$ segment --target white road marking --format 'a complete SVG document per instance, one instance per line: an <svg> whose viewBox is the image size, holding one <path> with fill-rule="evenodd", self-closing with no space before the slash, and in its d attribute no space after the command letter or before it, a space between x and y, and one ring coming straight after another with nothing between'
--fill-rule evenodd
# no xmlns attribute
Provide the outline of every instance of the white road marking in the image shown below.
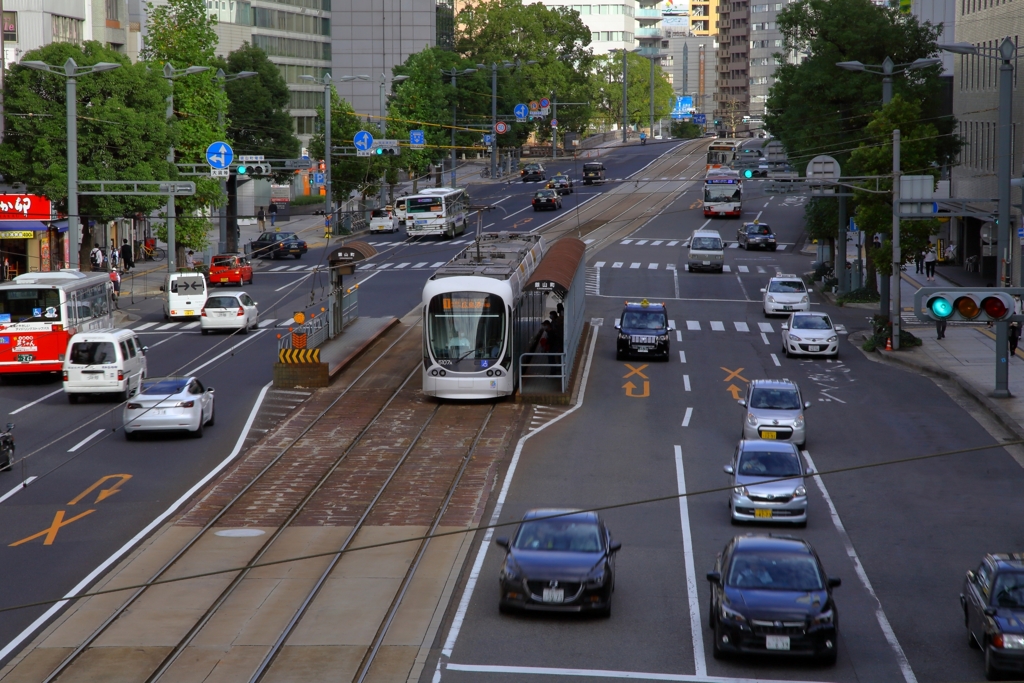
<svg viewBox="0 0 1024 683"><path fill-rule="evenodd" d="M906 683L917 683L916 677L902 648L899 643L859 558L834 504L820 475L814 473L813 478L821 491L828 506L833 523L842 540L848 555L853 563L855 571L862 584L876 603L875 615L885 637L893 651ZM814 471L818 471L808 451L803 449L802 453L808 464Z"/></svg>
<svg viewBox="0 0 1024 683"><path fill-rule="evenodd" d="M178 333L171 334L159 341L148 345L148 349L154 348L168 341L184 334L183 332L176 332Z"/></svg>
<svg viewBox="0 0 1024 683"><path fill-rule="evenodd" d="M758 325L760 332L773 333L774 331L771 323L765 322L759 322Z"/></svg>
<svg viewBox="0 0 1024 683"><path fill-rule="evenodd" d="M737 332L749 332L749 328L747 323L743 322L735 321L734 324Z"/></svg>
<svg viewBox="0 0 1024 683"><path fill-rule="evenodd" d="M404 263L401 263L395 266L395 269L402 269L407 267L412 264L408 262Z"/></svg>
<svg viewBox="0 0 1024 683"><path fill-rule="evenodd" d="M140 331L145 330L154 326L159 323L153 322L148 322L150 323L145 323L135 328L134 327L135 331Z"/></svg>
<svg viewBox="0 0 1024 683"><path fill-rule="evenodd" d="M748 273L749 271L749 267L744 265L739 265L737 268L740 273Z"/></svg>
<svg viewBox="0 0 1024 683"><path fill-rule="evenodd" d="M763 267L759 266L757 266L757 272L760 273L766 273L766 271Z"/></svg>
<svg viewBox="0 0 1024 683"><path fill-rule="evenodd" d="M22 482L17 485L2 496L0 496L0 503L5 501L23 489L27 487L30 483L38 478L37 476L30 476Z"/></svg>
<svg viewBox="0 0 1024 683"><path fill-rule="evenodd" d="M711 321L710 323L712 331L725 331L724 323L720 321Z"/></svg>
<svg viewBox="0 0 1024 683"><path fill-rule="evenodd" d="M763 212L764 211L759 211L756 216L754 221L758 221L760 218Z"/></svg>
<svg viewBox="0 0 1024 683"><path fill-rule="evenodd" d="M727 245L727 248L732 249L738 249L739 247L738 241Z"/></svg>
<svg viewBox="0 0 1024 683"><path fill-rule="evenodd" d="M43 396L9 413L10 415L14 415L19 413L26 409L38 404L47 399L58 394L63 392L63 388L61 388Z"/></svg>
<svg viewBox="0 0 1024 683"><path fill-rule="evenodd" d="M670 328L674 328L676 327L675 320L671 320L671 318L668 322Z"/></svg>
<svg viewBox="0 0 1024 683"><path fill-rule="evenodd" d="M846 404L847 402L841 400L823 391L821 393L825 396L826 396L830 399L841 403Z"/></svg>
<svg viewBox="0 0 1024 683"><path fill-rule="evenodd" d="M651 270L656 270L658 269L660 264L656 263L652 263L648 264L648 269Z"/></svg>
<svg viewBox="0 0 1024 683"><path fill-rule="evenodd" d="M775 353L771 354L770 355L776 367L781 367L781 364Z"/></svg>
<svg viewBox="0 0 1024 683"><path fill-rule="evenodd" d="M278 327L286 327L290 326L294 324L294 318L291 318L291 317L286 320L278 324Z"/></svg>
<svg viewBox="0 0 1024 683"><path fill-rule="evenodd" d="M704 229L710 223L712 219L710 219L710 218L706 220L704 224L702 224L698 230Z"/></svg>
<svg viewBox="0 0 1024 683"><path fill-rule="evenodd" d="M657 246L663 244L663 240L656 240L652 242L651 241L651 246Z"/></svg>
<svg viewBox="0 0 1024 683"><path fill-rule="evenodd" d="M619 243L622 245L628 245L632 243L633 241L634 240L625 239L627 240L623 240Z"/></svg>
<svg viewBox="0 0 1024 683"><path fill-rule="evenodd" d="M458 240L448 243L451 245L458 245L463 243L467 241L464 240Z"/></svg>
<svg viewBox="0 0 1024 683"><path fill-rule="evenodd" d="M367 263L369 264L365 264L358 266L357 270L366 270L371 269L376 265L372 263Z"/></svg>
<svg viewBox="0 0 1024 683"><path fill-rule="evenodd" d="M763 332L761 334L763 341L765 345L769 345L770 343L768 339L766 334Z"/></svg>
<svg viewBox="0 0 1024 683"><path fill-rule="evenodd" d="M431 266L430 267L435 269L440 267L444 265L446 263L444 262L438 262L431 264Z"/></svg>
<svg viewBox="0 0 1024 683"><path fill-rule="evenodd" d="M513 196L512 195L508 195L497 201L492 203L495 205L499 204L504 201L505 201Z"/></svg>
<svg viewBox="0 0 1024 683"><path fill-rule="evenodd" d="M515 215L532 208L532 204L527 206L517 211L507 215L506 215L505 219Z"/></svg>
<svg viewBox="0 0 1024 683"><path fill-rule="evenodd" d="M688 391L687 392L691 391L690 380L688 375L684 375L684 391Z"/></svg>
<svg viewBox="0 0 1024 683"><path fill-rule="evenodd" d="M676 264L670 263L666 265L666 269L675 271L677 268Z"/></svg>
<svg viewBox="0 0 1024 683"><path fill-rule="evenodd" d="M276 319L265 319L259 323L258 327L263 328L272 326Z"/></svg>
<svg viewBox="0 0 1024 683"><path fill-rule="evenodd" d="M778 244L776 249L780 251L785 250L785 249L787 245L783 244Z"/></svg>
<svg viewBox="0 0 1024 683"><path fill-rule="evenodd" d="M642 263L636 262L632 263L631 262L630 269L639 269Z"/></svg>
<svg viewBox="0 0 1024 683"><path fill-rule="evenodd" d="M696 677L703 677L707 674L703 637L703 626L701 619L691 531L688 510L688 503L681 446L674 445L678 490L681 527L683 539L684 559L690 618L690 626L694 655ZM688 408L684 427L690 416L692 409Z"/></svg>
<svg viewBox="0 0 1024 683"><path fill-rule="evenodd" d="M766 203L765 202L764 208L767 208L770 202Z"/></svg>
<svg viewBox="0 0 1024 683"><path fill-rule="evenodd" d="M731 266L729 265L724 265L723 267L723 271L724 273L728 273L731 272Z"/></svg>
<svg viewBox="0 0 1024 683"><path fill-rule="evenodd" d="M175 327L180 323L176 322L171 322L162 325L156 329L159 331L170 329Z"/></svg>
<svg viewBox="0 0 1024 683"><path fill-rule="evenodd" d="M279 292L289 288L295 287L296 285L309 278L311 276L308 274L296 280L274 290L275 292ZM384 265L390 265L389 263Z"/></svg>
<svg viewBox="0 0 1024 683"><path fill-rule="evenodd" d="M687 327L688 331L700 331L701 327L699 321L687 320Z"/></svg>
<svg viewBox="0 0 1024 683"><path fill-rule="evenodd" d="M274 268L273 268L269 271L271 272L275 272L282 271L289 268L289 266L279 266ZM368 243L372 245L375 243Z"/></svg>
<svg viewBox="0 0 1024 683"><path fill-rule="evenodd" d="M644 245L648 243L648 240L639 240L638 242L637 240L637 245Z"/></svg>
<svg viewBox="0 0 1024 683"><path fill-rule="evenodd" d="M193 329L200 326L202 322L196 321L198 322L192 322L184 325L182 329Z"/></svg>
<svg viewBox="0 0 1024 683"><path fill-rule="evenodd" d="M614 262L612 266L613 269L617 268L621 268L623 266L623 262Z"/></svg>
<svg viewBox="0 0 1024 683"><path fill-rule="evenodd" d="M606 264L606 262L602 261L598 261L600 262L595 263L595 268L601 268L605 266Z"/></svg>
<svg viewBox="0 0 1024 683"><path fill-rule="evenodd" d="M428 263L426 262L421 262L414 265L413 268L418 269L422 268L428 265Z"/></svg>
<svg viewBox="0 0 1024 683"><path fill-rule="evenodd" d="M693 413L693 407L688 407L685 412L683 421L682 422L682 427L688 427Z"/></svg>
<svg viewBox="0 0 1024 683"><path fill-rule="evenodd" d="M77 444L68 450L68 452L77 452L80 448L93 439L106 431L105 429L99 429L83 439Z"/></svg>
<svg viewBox="0 0 1024 683"><path fill-rule="evenodd" d="M589 245L596 241L596 240L592 238L590 239L584 240L585 244Z"/></svg>
<svg viewBox="0 0 1024 683"><path fill-rule="evenodd" d="M390 263L384 263L379 265L377 269L378 271L383 270L392 266L394 264Z"/></svg>
<svg viewBox="0 0 1024 683"><path fill-rule="evenodd" d="M678 241L677 240L673 240L668 242L667 246L672 247L676 246L678 243Z"/></svg>

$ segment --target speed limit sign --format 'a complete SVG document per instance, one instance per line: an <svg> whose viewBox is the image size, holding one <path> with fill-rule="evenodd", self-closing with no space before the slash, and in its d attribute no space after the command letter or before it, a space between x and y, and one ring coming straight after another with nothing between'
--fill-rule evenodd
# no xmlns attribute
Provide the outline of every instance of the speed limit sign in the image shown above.
<svg viewBox="0 0 1024 683"><path fill-rule="evenodd" d="M504 122L497 122L494 128L496 133L501 134L508 132L509 128L508 124Z"/></svg>

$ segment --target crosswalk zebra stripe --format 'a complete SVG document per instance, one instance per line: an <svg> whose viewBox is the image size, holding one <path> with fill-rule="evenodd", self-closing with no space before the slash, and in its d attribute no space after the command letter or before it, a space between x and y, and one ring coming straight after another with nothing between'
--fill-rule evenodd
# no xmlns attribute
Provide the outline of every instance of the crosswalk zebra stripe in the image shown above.
<svg viewBox="0 0 1024 683"><path fill-rule="evenodd" d="M749 271L749 267L744 265L739 265L737 268L739 272L744 273L748 273Z"/></svg>
<svg viewBox="0 0 1024 683"><path fill-rule="evenodd" d="M735 321L734 324L737 332L749 332L749 328L746 322Z"/></svg>
<svg viewBox="0 0 1024 683"><path fill-rule="evenodd" d="M761 332L770 333L774 333L773 327L771 323L761 322L757 324Z"/></svg>
<svg viewBox="0 0 1024 683"><path fill-rule="evenodd" d="M195 321L197 322L192 322L184 325L182 329L193 329L200 326L201 322Z"/></svg>
<svg viewBox="0 0 1024 683"><path fill-rule="evenodd" d="M729 265L725 265L723 267L723 271L721 271L727 273L731 272L731 266Z"/></svg>
<svg viewBox="0 0 1024 683"><path fill-rule="evenodd" d="M437 263L433 263L430 267L435 269L440 267L444 265L446 263L444 262L435 262Z"/></svg>
<svg viewBox="0 0 1024 683"><path fill-rule="evenodd" d="M648 243L648 240L639 240L638 242L637 240L637 245L644 245Z"/></svg>
<svg viewBox="0 0 1024 683"><path fill-rule="evenodd" d="M395 266L395 269L403 269L411 265L409 262L404 262L406 263L401 263Z"/></svg>
<svg viewBox="0 0 1024 683"><path fill-rule="evenodd" d="M649 264L648 265L648 269L651 270L656 270L660 267L658 263L651 263Z"/></svg>
<svg viewBox="0 0 1024 683"><path fill-rule="evenodd" d="M628 245L632 243L633 241L634 240L630 240L626 239L628 240L623 240L619 243L623 245Z"/></svg>
<svg viewBox="0 0 1024 683"><path fill-rule="evenodd" d="M623 262L615 262L611 265L613 269L620 268L623 266Z"/></svg>
<svg viewBox="0 0 1024 683"><path fill-rule="evenodd" d="M700 331L701 327L699 321L687 320L687 331Z"/></svg>
<svg viewBox="0 0 1024 683"><path fill-rule="evenodd" d="M676 246L679 242L676 240L672 240L674 241L669 241L667 244L667 246L672 247Z"/></svg>
<svg viewBox="0 0 1024 683"><path fill-rule="evenodd" d="M286 320L282 322L277 325L279 327L287 327L294 324L294 318L291 318L291 317Z"/></svg>
<svg viewBox="0 0 1024 683"><path fill-rule="evenodd" d="M663 240L656 240L651 243L651 246L657 246L663 244Z"/></svg>
<svg viewBox="0 0 1024 683"><path fill-rule="evenodd" d="M272 267L271 272L276 272L284 270L290 267L288 266L279 266L274 268L273 269Z"/></svg>
<svg viewBox="0 0 1024 683"><path fill-rule="evenodd" d="M276 319L266 319L262 321L257 325L261 328L271 327L276 321Z"/></svg>
<svg viewBox="0 0 1024 683"><path fill-rule="evenodd" d="M392 266L394 264L390 263L381 263L377 268L378 271L383 270Z"/></svg>
<svg viewBox="0 0 1024 683"><path fill-rule="evenodd" d="M712 331L726 331L723 322L719 321L711 321L710 324Z"/></svg>
<svg viewBox="0 0 1024 683"><path fill-rule="evenodd" d="M157 331L161 331L170 329L175 327L180 323L176 322L172 322L160 326L156 328Z"/></svg>
<svg viewBox="0 0 1024 683"><path fill-rule="evenodd" d="M596 262L594 267L597 268L601 268L605 266L606 262L602 261L598 261L600 262Z"/></svg>
<svg viewBox="0 0 1024 683"><path fill-rule="evenodd" d="M155 326L159 323L153 322L148 322L150 323L145 323L135 328L136 331L141 331Z"/></svg>
<svg viewBox="0 0 1024 683"><path fill-rule="evenodd" d="M766 273L766 271L763 267L759 266L757 266L757 272L760 273Z"/></svg>
<svg viewBox="0 0 1024 683"><path fill-rule="evenodd" d="M630 269L639 269L642 263L636 262L632 263L631 262Z"/></svg>
<svg viewBox="0 0 1024 683"><path fill-rule="evenodd" d="M422 268L428 265L427 262L422 262L414 265L413 268L417 269Z"/></svg>
<svg viewBox="0 0 1024 683"><path fill-rule="evenodd" d="M596 241L594 240L596 239L588 239L583 241L588 245Z"/></svg>
<svg viewBox="0 0 1024 683"><path fill-rule="evenodd" d="M289 272L292 272L302 270L307 268L307 266L303 265L299 265L301 266L296 266L289 268Z"/></svg>

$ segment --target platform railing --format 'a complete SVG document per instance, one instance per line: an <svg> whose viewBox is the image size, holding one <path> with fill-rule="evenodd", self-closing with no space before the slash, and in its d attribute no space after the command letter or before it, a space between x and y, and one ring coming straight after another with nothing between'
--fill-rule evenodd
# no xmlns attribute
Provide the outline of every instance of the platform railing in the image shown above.
<svg viewBox="0 0 1024 683"><path fill-rule="evenodd" d="M323 315L312 319L304 324L293 327L289 333L283 335L278 341L278 350L295 349L310 349L317 348L329 339L329 333L327 316Z"/></svg>

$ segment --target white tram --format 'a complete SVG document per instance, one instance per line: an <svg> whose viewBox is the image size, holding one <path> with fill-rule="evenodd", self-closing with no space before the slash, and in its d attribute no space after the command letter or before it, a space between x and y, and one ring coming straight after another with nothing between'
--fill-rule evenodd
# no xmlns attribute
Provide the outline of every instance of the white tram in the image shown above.
<svg viewBox="0 0 1024 683"><path fill-rule="evenodd" d="M545 293L537 291L524 292L524 286L546 252L546 242L540 235L531 234L483 233L478 243L473 243L432 276L423 289L423 315L424 353L423 390L426 395L454 399L482 399L511 395L517 382L519 358L539 329L544 316Z"/></svg>

